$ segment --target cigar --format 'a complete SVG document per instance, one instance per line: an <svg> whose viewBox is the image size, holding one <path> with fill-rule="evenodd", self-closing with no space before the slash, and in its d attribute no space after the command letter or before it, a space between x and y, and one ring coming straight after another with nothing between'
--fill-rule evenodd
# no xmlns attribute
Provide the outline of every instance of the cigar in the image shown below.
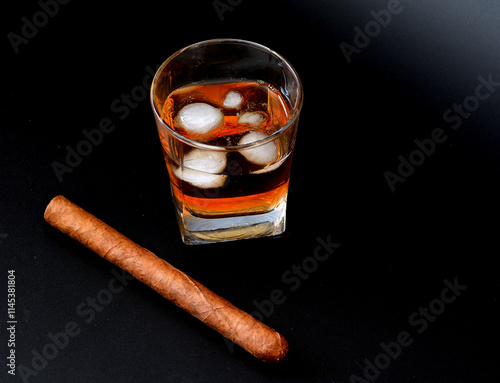
<svg viewBox="0 0 500 383"><path fill-rule="evenodd" d="M283 359L288 350L288 344L284 337L273 329L233 305L178 269L174 267L148 250L140 246L102 221L62 196L55 196L48 205L43 218L52 226L76 240L105 259L124 270L168 300L198 319L259 359L266 362L277 362Z"/></svg>

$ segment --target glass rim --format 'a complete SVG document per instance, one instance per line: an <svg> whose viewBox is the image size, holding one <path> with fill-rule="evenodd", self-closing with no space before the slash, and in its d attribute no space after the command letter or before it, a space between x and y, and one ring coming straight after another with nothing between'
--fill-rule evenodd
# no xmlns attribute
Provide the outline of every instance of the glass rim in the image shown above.
<svg viewBox="0 0 500 383"><path fill-rule="evenodd" d="M303 104L303 91L302 84L297 72L291 64L282 56L278 53L263 45L248 40L228 38L221 38L219 39L213 39L197 42L180 49L169 56L160 66L156 72L151 85L150 92L150 100L153 111L157 120L163 126L177 139L192 146L203 149L221 151L234 151L263 145L274 140L286 131L293 126L299 115ZM298 90L297 105L294 109L294 113L290 117L286 123L276 131L268 136L257 141L240 145L222 146L206 144L189 138L184 136L172 128L162 119L154 101L155 90L161 74L166 66L174 59L182 53L200 46L227 43L246 45L265 51L274 56L284 63L293 75L297 83Z"/></svg>

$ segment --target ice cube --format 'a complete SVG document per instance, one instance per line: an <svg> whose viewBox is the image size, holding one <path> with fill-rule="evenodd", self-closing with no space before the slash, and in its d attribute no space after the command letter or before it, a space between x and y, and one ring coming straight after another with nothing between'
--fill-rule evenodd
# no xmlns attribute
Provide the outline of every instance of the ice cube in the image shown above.
<svg viewBox="0 0 500 383"><path fill-rule="evenodd" d="M183 161L183 165L174 170L175 175L180 179L196 187L203 189L222 187L226 180L227 176L223 174L219 174L225 169L227 162L226 153L224 152L203 150L199 149L194 149L185 155Z"/></svg>
<svg viewBox="0 0 500 383"><path fill-rule="evenodd" d="M193 149L184 156L183 162L183 166L187 168L204 172L216 174L222 172L225 168L227 163L226 152L220 151L207 150L197 149Z"/></svg>
<svg viewBox="0 0 500 383"><path fill-rule="evenodd" d="M232 91L228 92L223 101L223 106L224 108L233 109L239 109L241 106L243 99L243 97L241 93L237 91Z"/></svg>
<svg viewBox="0 0 500 383"><path fill-rule="evenodd" d="M192 103L183 107L175 118L175 123L189 133L196 134L206 134L216 129L222 125L224 121L224 115L220 110L206 103Z"/></svg>
<svg viewBox="0 0 500 383"><path fill-rule="evenodd" d="M274 163L261 169L251 172L251 174L261 174L270 172L275 170L279 168L283 163L286 158L285 156L284 158L283 158L277 162Z"/></svg>
<svg viewBox="0 0 500 383"><path fill-rule="evenodd" d="M261 126L267 119L267 115L263 112L257 111L255 112L246 112L239 116L237 123L239 124L246 125L256 128Z"/></svg>
<svg viewBox="0 0 500 383"><path fill-rule="evenodd" d="M278 150L276 145L274 142L270 142L263 145L258 146L254 148L246 149L241 150L241 154L244 155L247 160L255 164L260 165L267 165L271 163L276 161L278 156ZM267 137L265 133L257 131L253 131L244 135L239 141L239 145L247 144L258 141Z"/></svg>
<svg viewBox="0 0 500 383"><path fill-rule="evenodd" d="M205 189L222 187L226 180L227 176L222 174L215 174L207 173L182 167L178 167L178 168L174 170L175 175L180 179L191 184L192 185L201 189Z"/></svg>

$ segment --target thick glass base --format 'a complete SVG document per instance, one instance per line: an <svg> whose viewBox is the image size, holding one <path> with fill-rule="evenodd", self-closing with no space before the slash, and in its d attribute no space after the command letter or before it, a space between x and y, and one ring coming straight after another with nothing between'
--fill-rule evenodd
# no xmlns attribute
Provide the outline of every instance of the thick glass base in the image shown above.
<svg viewBox="0 0 500 383"><path fill-rule="evenodd" d="M285 196L273 210L266 213L220 218L203 218L192 215L189 211L184 210L176 203L176 212L182 238L184 243L190 245L223 242L254 238L268 237L282 234L285 230L286 224L286 208L287 202Z"/></svg>

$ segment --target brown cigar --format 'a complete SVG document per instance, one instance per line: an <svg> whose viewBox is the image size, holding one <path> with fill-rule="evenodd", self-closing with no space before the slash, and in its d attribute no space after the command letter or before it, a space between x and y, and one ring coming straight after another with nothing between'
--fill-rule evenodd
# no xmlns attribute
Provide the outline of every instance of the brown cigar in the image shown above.
<svg viewBox="0 0 500 383"><path fill-rule="evenodd" d="M138 245L97 218L62 196L56 196L47 206L44 217L49 224L78 241L105 259L121 268L156 291L161 295L261 360L269 362L279 362L288 351L288 344L284 337L273 329L257 320L247 313L239 309L198 282L146 249Z"/></svg>

